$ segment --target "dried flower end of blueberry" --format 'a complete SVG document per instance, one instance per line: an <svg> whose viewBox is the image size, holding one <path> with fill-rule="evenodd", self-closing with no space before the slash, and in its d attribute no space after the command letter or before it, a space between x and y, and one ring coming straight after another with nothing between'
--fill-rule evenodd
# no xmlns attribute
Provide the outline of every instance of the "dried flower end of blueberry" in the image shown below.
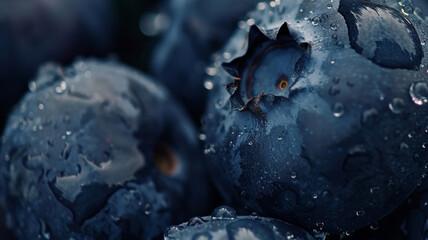
<svg viewBox="0 0 428 240"><path fill-rule="evenodd" d="M348 28L348 32L351 46L355 51L380 66L387 68L399 68L413 70L418 70L423 57L423 52L420 38L414 26L406 17L397 10L388 6L381 4L363 0L340 0L339 12L345 19Z"/></svg>
<svg viewBox="0 0 428 240"><path fill-rule="evenodd" d="M225 85L231 96L230 100L233 108L242 111L249 110L258 114L263 115L258 103L266 99L265 95L271 95L275 98L282 99L290 97L290 88L295 84L308 57L309 53L309 43L299 43L292 37L286 22L280 28L268 33L263 33L257 26L253 25L250 30L248 40L248 49L244 56L235 59L228 63L223 63L223 68L235 79L232 83Z"/></svg>

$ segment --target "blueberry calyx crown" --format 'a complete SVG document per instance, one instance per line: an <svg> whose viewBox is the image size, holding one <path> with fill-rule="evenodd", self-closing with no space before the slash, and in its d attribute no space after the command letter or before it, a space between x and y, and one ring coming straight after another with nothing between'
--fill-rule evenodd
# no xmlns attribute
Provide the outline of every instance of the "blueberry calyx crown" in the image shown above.
<svg viewBox="0 0 428 240"><path fill-rule="evenodd" d="M310 52L310 45L307 43L299 43L292 37L286 22L279 28L263 32L255 25L251 26L248 38L248 47L246 53L242 56L235 59L228 63L223 63L222 66L226 72L233 77L233 82L225 85L227 90L231 96L230 101L233 109L240 111L250 111L258 115L264 116L259 104L262 102L270 104L289 98L291 94L290 89L298 79Z"/></svg>

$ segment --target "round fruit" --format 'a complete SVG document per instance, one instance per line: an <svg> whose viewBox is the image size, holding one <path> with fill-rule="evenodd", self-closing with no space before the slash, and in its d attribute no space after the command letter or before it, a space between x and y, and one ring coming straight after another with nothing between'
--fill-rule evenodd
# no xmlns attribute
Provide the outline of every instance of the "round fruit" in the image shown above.
<svg viewBox="0 0 428 240"><path fill-rule="evenodd" d="M169 6L172 17L171 26L164 36L163 39L155 51L152 66L153 71L156 77L160 80L178 97L181 99L194 118L199 120L204 108L206 96L206 90L203 85L203 81L206 73L206 66L211 54L215 51L219 50L236 28L238 20L254 7L259 0L242 0L238 1L220 0L169 0ZM211 74L208 69L207 73Z"/></svg>
<svg viewBox="0 0 428 240"><path fill-rule="evenodd" d="M189 222L170 227L165 232L164 240L179 240L183 239L200 240L204 239L217 240L227 239L232 240L246 239L251 240L278 240L282 239L297 240L315 240L312 236L301 228L295 226L276 219L264 218L256 216L236 216L236 213L234 209L226 206L222 206L217 208L213 211L212 216L206 217L193 217Z"/></svg>
<svg viewBox="0 0 428 240"><path fill-rule="evenodd" d="M213 87L204 120L206 135L206 153L213 170L213 177L223 195L229 201L265 216L280 218L310 228L317 228L334 234L358 229L373 223L390 213L407 198L421 180L428 162L428 110L427 37L428 25L420 16L401 6L394 0L374 1L355 0L323 1L276 1L251 13L247 23L254 23L248 32L242 29L234 35L224 49L223 70L215 67L221 65L221 61L212 63L217 74L205 82Z"/></svg>
<svg viewBox="0 0 428 240"><path fill-rule="evenodd" d="M2 141L0 160L2 204L12 219L12 228L19 239L32 239L38 237L55 239L139 239L143 236L149 239L162 233L164 228L188 215L198 214L206 202L205 183L198 153L198 144L194 129L188 118L162 87L156 85L145 76L134 70L119 64L91 60L77 62L65 70L55 65L48 65L41 69L35 81L30 83L31 92L26 95L9 118Z"/></svg>

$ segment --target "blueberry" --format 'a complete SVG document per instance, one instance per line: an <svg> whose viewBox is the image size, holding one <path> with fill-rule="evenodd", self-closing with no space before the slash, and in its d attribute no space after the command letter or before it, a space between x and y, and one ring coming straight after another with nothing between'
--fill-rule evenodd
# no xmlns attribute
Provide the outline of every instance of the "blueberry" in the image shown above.
<svg viewBox="0 0 428 240"><path fill-rule="evenodd" d="M0 99L2 103L0 107L1 125L3 126L5 116L12 105L16 103L25 92L28 79L35 74L38 66L47 61L70 62L78 55L102 55L111 49L114 29L114 15L111 1L99 0L92 1L78 0L51 1L33 0L16 1L12 0L5 0L0 2L0 76L2 80L0 84Z"/></svg>
<svg viewBox="0 0 428 240"><path fill-rule="evenodd" d="M162 233L164 228L188 215L196 214L203 210L206 200L204 173L199 161L198 144L194 128L180 106L176 104L162 87L154 83L146 76L128 67L115 63L88 60L77 62L65 69L53 64L43 67L34 81L29 84L31 92L26 95L9 118L2 141L0 168L2 173L1 186L2 205L13 218L11 227L19 239L31 239L37 236L54 239L142 239L149 239Z"/></svg>
<svg viewBox="0 0 428 240"><path fill-rule="evenodd" d="M170 28L164 35L163 39L154 52L152 67L155 76L165 84L178 97L183 101L187 109L191 112L193 117L199 120L204 108L206 96L206 90L203 85L203 81L206 73L211 74L208 67L206 71L206 66L212 53L220 49L221 47L234 31L238 21L242 17L257 4L260 0L245 0L239 1L219 0L169 0L169 8L171 12L171 24Z"/></svg>
<svg viewBox="0 0 428 240"><path fill-rule="evenodd" d="M170 227L165 231L164 240L171 240L187 239L196 240L218 240L222 239L237 240L241 239L268 240L281 239L310 240L314 239L309 233L298 227L279 220L254 216L236 216L236 213L234 209L226 206L221 206L213 211L212 216L204 217L195 217L186 223Z"/></svg>
<svg viewBox="0 0 428 240"><path fill-rule="evenodd" d="M306 0L298 3L291 1L282 1L250 13L248 22L257 23L248 29L238 30L223 50L225 56L214 63L216 74L206 80L212 86L206 113L203 119L206 141L205 154L211 166L213 178L222 194L230 204L243 207L243 211L254 211L266 216L274 217L309 228L313 228L335 234L350 232L372 224L389 214L411 194L426 171L428 140L428 101L427 48L422 40L427 38L428 25L416 14L404 14L396 1L381 1L385 4L366 1L316 1ZM367 25L375 27L376 31L366 32Z"/></svg>

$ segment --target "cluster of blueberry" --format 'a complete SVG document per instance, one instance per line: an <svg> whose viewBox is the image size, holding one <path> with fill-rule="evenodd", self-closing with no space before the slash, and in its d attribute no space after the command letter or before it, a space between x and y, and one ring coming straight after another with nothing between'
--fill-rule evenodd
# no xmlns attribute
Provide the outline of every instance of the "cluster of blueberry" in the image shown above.
<svg viewBox="0 0 428 240"><path fill-rule="evenodd" d="M48 0L0 1L0 85L1 115L5 115L12 105L16 104L7 117L0 142L0 239L114 239L265 240L406 239L415 240L428 239L428 117L428 16L428 2L424 0L275 0L264 2L253 0L171 0L167 1L71 0L56 1ZM140 44L128 39L140 34L145 35ZM23 85L28 85L27 92L21 96ZM137 69L150 72L150 77Z"/></svg>

